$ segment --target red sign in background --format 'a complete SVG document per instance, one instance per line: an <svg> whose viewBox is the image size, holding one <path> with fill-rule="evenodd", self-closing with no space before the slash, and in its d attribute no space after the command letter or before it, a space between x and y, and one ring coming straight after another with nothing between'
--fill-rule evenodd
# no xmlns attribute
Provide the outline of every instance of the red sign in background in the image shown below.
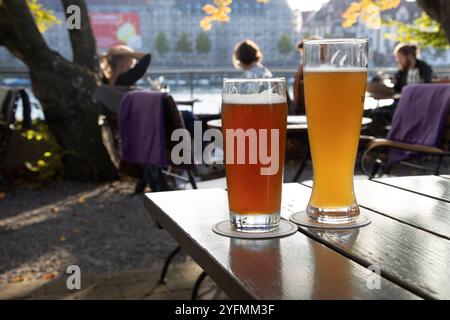
<svg viewBox="0 0 450 320"><path fill-rule="evenodd" d="M121 44L125 44L135 49L139 49L142 45L141 41L140 18L140 14L135 12L121 13L106 13L92 12L90 16L91 23L97 43L97 47L105 49Z"/></svg>

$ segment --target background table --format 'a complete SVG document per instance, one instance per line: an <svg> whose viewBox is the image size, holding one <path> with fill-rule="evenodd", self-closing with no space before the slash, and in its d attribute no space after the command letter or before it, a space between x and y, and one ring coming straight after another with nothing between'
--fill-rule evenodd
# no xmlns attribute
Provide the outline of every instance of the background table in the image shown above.
<svg viewBox="0 0 450 320"><path fill-rule="evenodd" d="M307 120L306 116L302 115L298 116L290 115L287 120L287 134L307 134ZM303 157L299 158L300 163L292 179L292 182L297 182L301 175L305 167L306 162L310 156L310 152L309 143L305 144L306 149L304 153ZM215 119L207 122L207 126L211 128L221 129L222 125L221 119ZM364 129L373 122L371 118L363 117L362 120L362 129Z"/></svg>
<svg viewBox="0 0 450 320"><path fill-rule="evenodd" d="M227 193L221 189L210 189L154 193L146 194L145 205L154 218L175 238L181 246L231 298L238 299L418 299L450 299L450 179L446 177L425 176L356 181L355 186L357 198L363 213L371 218L372 223L365 228L343 231L329 231L300 227L296 234L285 238L269 240L241 240L222 237L212 232L211 227L214 223L228 218ZM305 209L310 195L310 186L292 183L283 186L282 217L287 219L292 213ZM372 274L368 266L379 268L381 272L381 289L368 289L367 282Z"/></svg>

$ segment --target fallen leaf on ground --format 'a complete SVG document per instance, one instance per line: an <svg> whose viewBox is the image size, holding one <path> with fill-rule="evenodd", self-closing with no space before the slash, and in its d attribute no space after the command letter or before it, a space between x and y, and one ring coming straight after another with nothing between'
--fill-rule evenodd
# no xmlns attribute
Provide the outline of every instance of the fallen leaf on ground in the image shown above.
<svg viewBox="0 0 450 320"><path fill-rule="evenodd" d="M51 207L51 212L56 213L57 213L61 210L57 207L53 207L52 209Z"/></svg>
<svg viewBox="0 0 450 320"><path fill-rule="evenodd" d="M10 282L13 283L18 283L22 282L29 281L32 279L32 275L28 273L26 273L24 274L15 275L11 278Z"/></svg>
<svg viewBox="0 0 450 320"><path fill-rule="evenodd" d="M65 236L61 236L60 235L59 240L63 242L66 241L66 237Z"/></svg>
<svg viewBox="0 0 450 320"><path fill-rule="evenodd" d="M6 193L2 192L0 192L0 200L4 199L6 197Z"/></svg>
<svg viewBox="0 0 450 320"><path fill-rule="evenodd" d="M12 277L10 282L12 283L16 283L23 282L24 280L24 279L23 275L16 275Z"/></svg>
<svg viewBox="0 0 450 320"><path fill-rule="evenodd" d="M86 202L86 201L85 197L81 196L80 198L79 196L78 203L81 204L82 204Z"/></svg>
<svg viewBox="0 0 450 320"><path fill-rule="evenodd" d="M55 278L56 277L56 273L54 272L50 272L52 273L49 273L42 275L40 279L45 280L51 280Z"/></svg>

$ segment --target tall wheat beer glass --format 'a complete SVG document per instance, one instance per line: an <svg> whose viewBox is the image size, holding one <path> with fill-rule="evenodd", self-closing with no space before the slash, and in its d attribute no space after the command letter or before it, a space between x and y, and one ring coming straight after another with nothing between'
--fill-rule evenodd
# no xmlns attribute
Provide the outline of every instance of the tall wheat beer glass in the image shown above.
<svg viewBox="0 0 450 320"><path fill-rule="evenodd" d="M230 222L236 230L246 232L266 232L274 230L279 226L280 216L281 195L285 148L287 117L286 87L284 78L274 79L224 79L222 114L222 127L224 139L225 163L230 214Z"/></svg>
<svg viewBox="0 0 450 320"><path fill-rule="evenodd" d="M319 40L305 41L304 48L304 78L306 109L309 140L313 165L313 188L307 211L309 217L321 223L333 224L352 223L359 215L359 210L354 193L353 180L354 169L361 126L367 77L368 41L360 39L331 39L329 40Z"/></svg>

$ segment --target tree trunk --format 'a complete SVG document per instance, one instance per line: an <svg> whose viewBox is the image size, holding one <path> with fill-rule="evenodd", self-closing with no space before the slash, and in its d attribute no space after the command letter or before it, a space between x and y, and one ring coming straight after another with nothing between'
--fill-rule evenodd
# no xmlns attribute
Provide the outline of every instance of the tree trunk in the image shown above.
<svg viewBox="0 0 450 320"><path fill-rule="evenodd" d="M93 95L100 82L98 60L95 49L95 42L90 25L84 0L62 1L64 8L71 4L79 5L82 10L82 30L69 30L74 57L74 62L68 61L56 52L49 49L42 36L39 32L25 0L4 0L0 8L0 44L7 48L27 65L29 69L33 92L41 103L49 128L65 152L63 160L68 178L97 181L117 178L117 172L108 155L102 141L100 128L97 123L101 108L94 102Z"/></svg>
<svg viewBox="0 0 450 320"><path fill-rule="evenodd" d="M420 7L433 19L440 23L443 30L449 43L450 43L450 1L446 0L418 0L417 2Z"/></svg>
<svg viewBox="0 0 450 320"><path fill-rule="evenodd" d="M32 80L33 93L39 100L43 106L46 121L50 129L65 152L64 161L65 171L69 178L83 180L92 180L96 181L113 179L117 178L117 172L110 159L103 144L100 128L98 124L98 118L102 108L94 102L93 96L97 86L98 76L85 68L66 61L56 53L52 64L47 66L37 65L30 66L30 76Z"/></svg>

